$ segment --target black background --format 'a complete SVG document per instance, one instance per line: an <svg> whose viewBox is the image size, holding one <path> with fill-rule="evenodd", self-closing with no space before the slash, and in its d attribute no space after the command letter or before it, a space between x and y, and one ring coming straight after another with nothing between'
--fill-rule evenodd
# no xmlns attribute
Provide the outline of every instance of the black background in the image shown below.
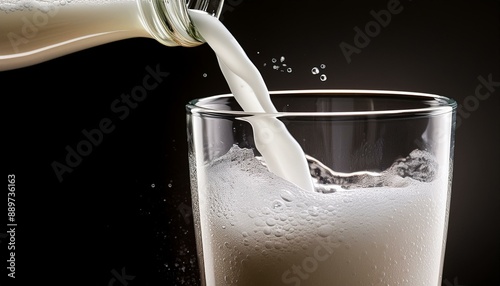
<svg viewBox="0 0 500 286"><path fill-rule="evenodd" d="M6 172L17 176L16 283L27 286L27 280L49 285L199 285L190 198L184 106L190 99L229 92L209 45L194 48L166 47L151 39L126 39L78 52L30 67L0 73L1 97L6 127L3 135ZM354 27L364 27L372 18L369 11L386 9L388 1L338 1L228 0L221 20L235 36L261 72L270 90L289 89L341 88L405 90L434 93L454 98L460 105L469 104L468 118L463 118L456 134L455 165L448 237L442 285L500 285L500 240L499 133L500 87L496 87L491 96L472 109L471 105L480 76L500 83L500 30L499 1L419 1L401 0L402 12L392 16L391 22L347 63L339 46L342 41L353 45ZM81 131L97 128L103 118L110 118L116 128L71 172L63 175L63 182L59 182L51 166L54 161L64 163L67 146L75 147L85 138ZM123 121L110 108L112 102L142 83L147 66L170 73ZM273 69L272 59L283 57L291 73ZM310 72L312 68L325 63L326 82ZM127 281L116 280L116 273L126 275ZM6 281L6 269L2 266L2 281ZM1 238L2 249L6 249L6 238ZM7 256L1 256L4 265Z"/></svg>

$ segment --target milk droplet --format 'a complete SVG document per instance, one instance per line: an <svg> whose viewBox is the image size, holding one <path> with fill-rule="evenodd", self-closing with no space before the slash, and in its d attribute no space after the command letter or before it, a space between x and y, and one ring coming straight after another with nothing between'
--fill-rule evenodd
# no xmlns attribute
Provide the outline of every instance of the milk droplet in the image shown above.
<svg viewBox="0 0 500 286"><path fill-rule="evenodd" d="M315 217L319 215L319 208L314 206L313 206L309 208L308 212L310 215Z"/></svg>
<svg viewBox="0 0 500 286"><path fill-rule="evenodd" d="M284 62L285 61L285 57L283 55L282 57L281 55L280 62Z"/></svg>
<svg viewBox="0 0 500 286"><path fill-rule="evenodd" d="M274 226L276 224L276 220L272 218L270 218L266 220L266 224L269 226Z"/></svg>
<svg viewBox="0 0 500 286"><path fill-rule="evenodd" d="M268 250L269 249L273 248L273 243L271 241L267 241L265 242L265 246Z"/></svg>
<svg viewBox="0 0 500 286"><path fill-rule="evenodd" d="M281 198L285 201L288 202L292 202L294 199L293 193L292 195L288 190L282 190L280 194Z"/></svg>
<svg viewBox="0 0 500 286"><path fill-rule="evenodd" d="M278 212L282 211L284 206L283 202L282 202L278 200L277 200L272 203L272 208L273 210Z"/></svg>
<svg viewBox="0 0 500 286"><path fill-rule="evenodd" d="M282 237L284 235L284 231L282 229L278 229L274 231L274 235L277 237Z"/></svg>
<svg viewBox="0 0 500 286"><path fill-rule="evenodd" d="M319 69L317 67L313 67L315 68L312 68L311 73L314 75L319 74Z"/></svg>
<svg viewBox="0 0 500 286"><path fill-rule="evenodd" d="M317 231L318 235L322 237L327 237L333 232L333 228L329 225L323 225L319 227Z"/></svg>
<svg viewBox="0 0 500 286"><path fill-rule="evenodd" d="M251 218L255 218L257 215L257 213L253 210L249 210L248 212L248 216Z"/></svg>
<svg viewBox="0 0 500 286"><path fill-rule="evenodd" d="M327 80L327 76L324 74L323 73L320 77L320 80L324 82L325 81Z"/></svg>
<svg viewBox="0 0 500 286"><path fill-rule="evenodd" d="M326 65L325 64L321 64L320 67L321 69L325 69L326 67Z"/></svg>

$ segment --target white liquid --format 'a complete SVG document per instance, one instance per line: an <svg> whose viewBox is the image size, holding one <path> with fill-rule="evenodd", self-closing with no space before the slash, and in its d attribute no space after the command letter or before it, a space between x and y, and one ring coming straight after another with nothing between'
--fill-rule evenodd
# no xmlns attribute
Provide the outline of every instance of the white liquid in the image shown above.
<svg viewBox="0 0 500 286"><path fill-rule="evenodd" d="M151 37L143 27L138 11L138 6L136 0L122 0L116 1L98 0L62 0L58 1L48 0L42 1L31 0L27 1L21 0L0 0L0 61L0 71L31 65L38 63L80 50L121 39L136 37Z"/></svg>
<svg viewBox="0 0 500 286"><path fill-rule="evenodd" d="M267 88L259 72L246 55L242 48L220 21L204 12L190 10L189 13L191 18L202 36L215 52L219 60L220 66L234 96L242 108L247 112L270 113L277 113L271 101ZM300 146L288 132L283 123L274 117L262 116L257 116L245 119L251 123L254 130L256 147L265 159L269 170L306 190L312 191L314 190L305 156Z"/></svg>
<svg viewBox="0 0 500 286"><path fill-rule="evenodd" d="M440 285L440 275L447 207L447 180L438 180L428 183L415 181L409 178L402 178L409 186L399 188L387 187L352 189L329 194L306 192L268 172L253 156L252 151L233 150L204 168L198 168L199 209L203 214L201 239L209 248L204 250L204 261L208 275L206 285L309 285L314 286L329 285L419 285L423 286Z"/></svg>

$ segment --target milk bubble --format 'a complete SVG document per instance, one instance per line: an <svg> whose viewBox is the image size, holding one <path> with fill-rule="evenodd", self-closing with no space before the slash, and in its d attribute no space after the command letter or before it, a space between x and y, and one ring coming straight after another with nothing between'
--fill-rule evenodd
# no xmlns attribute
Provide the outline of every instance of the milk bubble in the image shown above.
<svg viewBox="0 0 500 286"><path fill-rule="evenodd" d="M280 193L281 198L285 201L288 202L292 202L294 199L294 197L290 191L286 190L282 190Z"/></svg>

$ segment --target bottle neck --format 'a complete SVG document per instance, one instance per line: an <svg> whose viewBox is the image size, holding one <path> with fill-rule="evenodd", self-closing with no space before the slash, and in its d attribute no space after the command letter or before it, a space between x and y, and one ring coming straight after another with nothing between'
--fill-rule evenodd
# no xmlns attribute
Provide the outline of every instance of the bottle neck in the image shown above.
<svg viewBox="0 0 500 286"><path fill-rule="evenodd" d="M167 46L176 46L193 47L204 43L203 39L199 34L191 20L188 13L188 9L194 9L204 11L218 18L222 10L224 0L198 0L194 1L190 0L137 0L141 14L143 23L153 37L161 43Z"/></svg>

